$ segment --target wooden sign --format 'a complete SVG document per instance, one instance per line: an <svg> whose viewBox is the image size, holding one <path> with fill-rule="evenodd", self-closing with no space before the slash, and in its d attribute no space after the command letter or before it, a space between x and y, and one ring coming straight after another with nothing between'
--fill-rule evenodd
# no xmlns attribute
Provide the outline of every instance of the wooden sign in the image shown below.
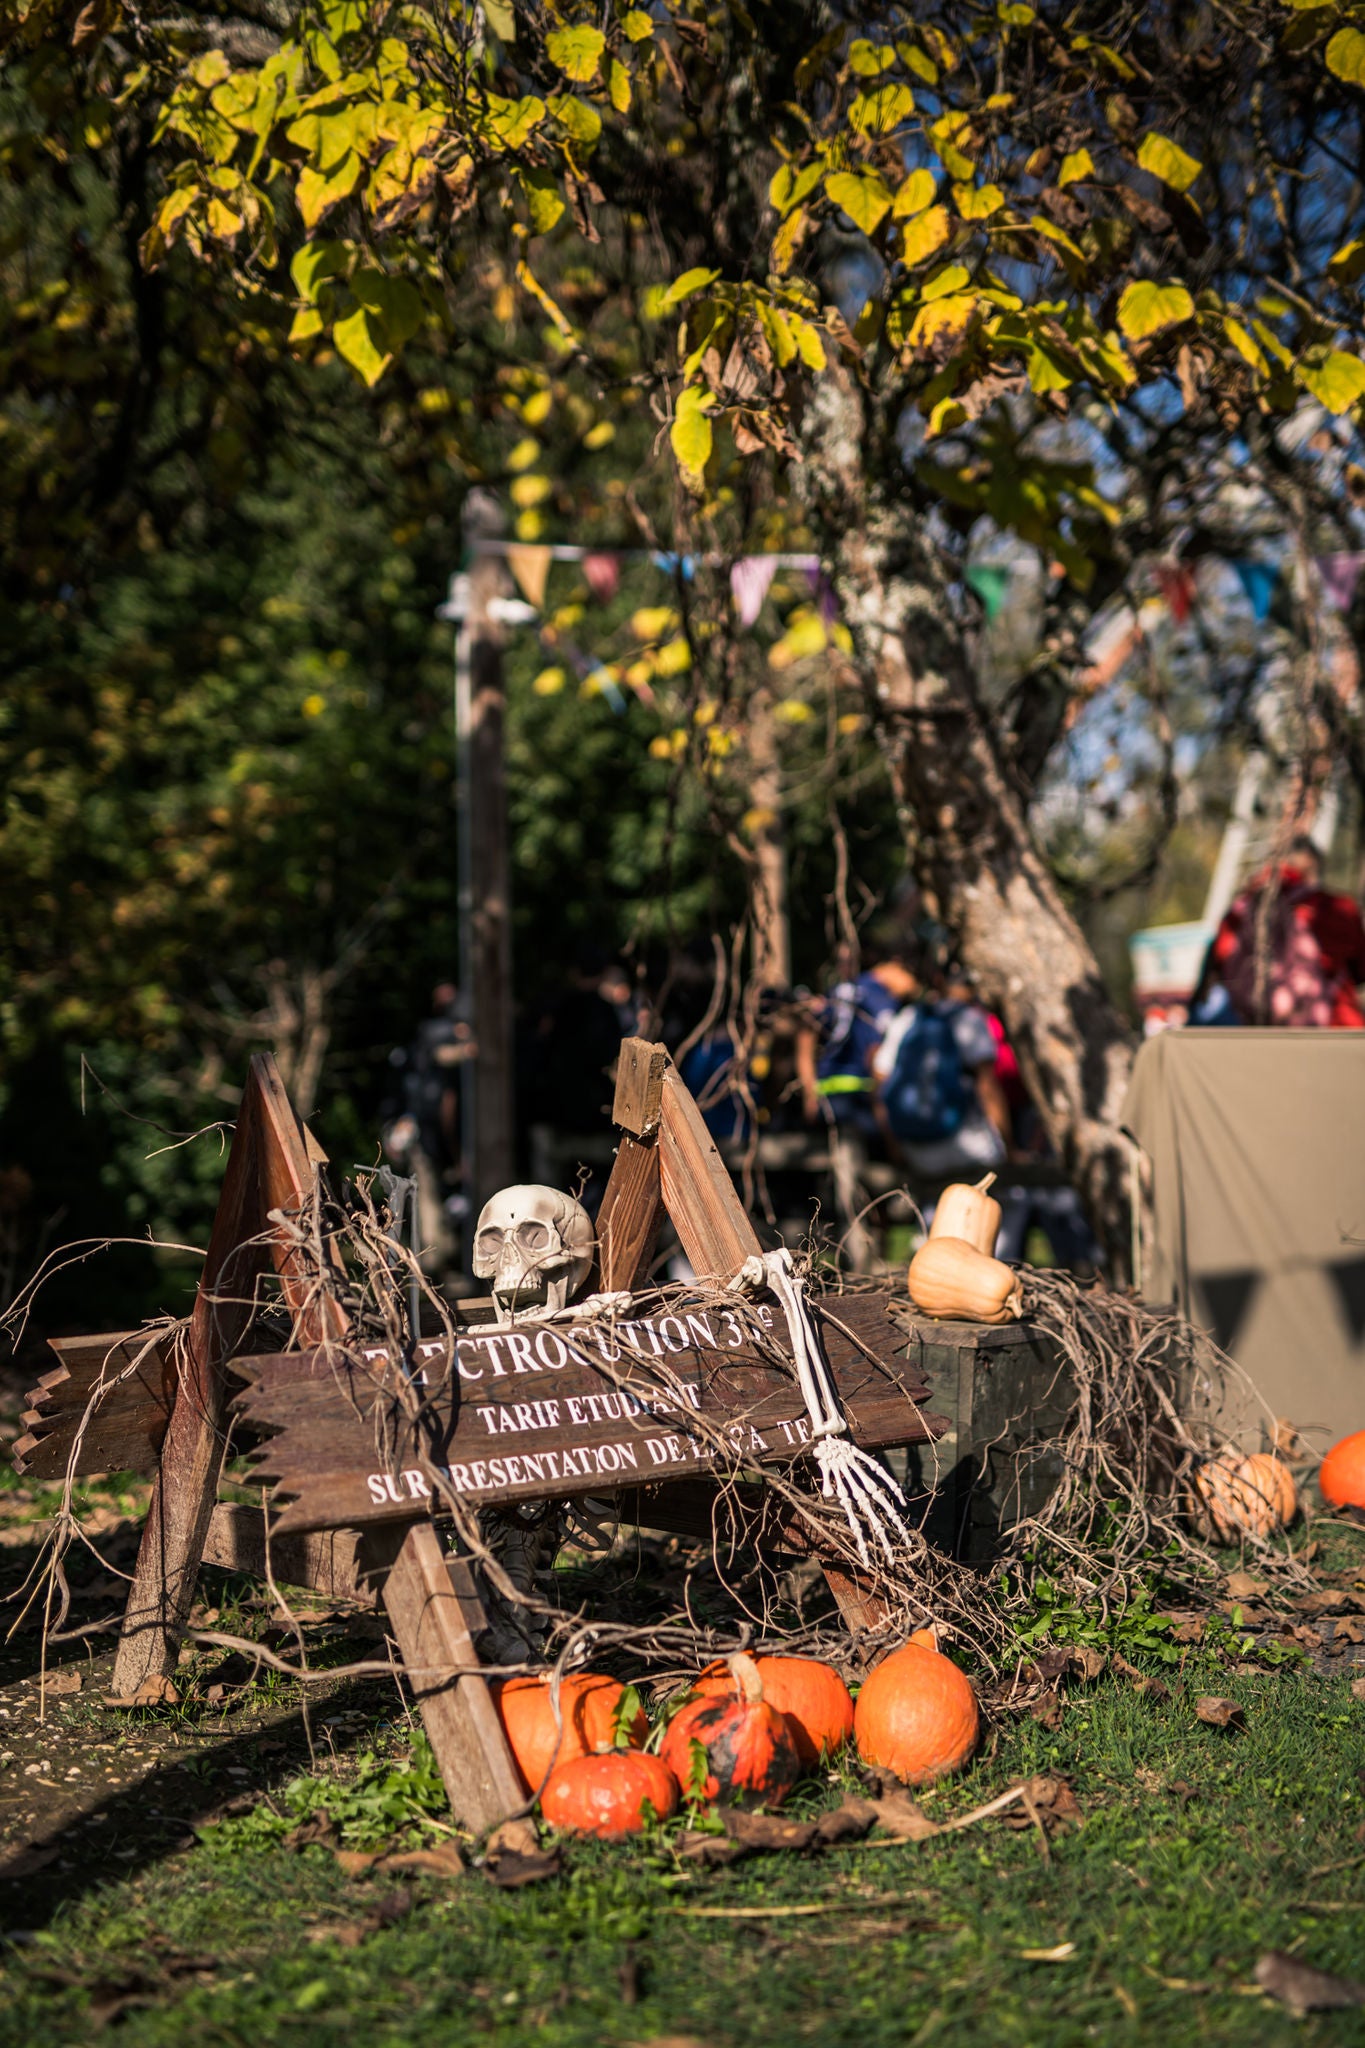
<svg viewBox="0 0 1365 2048"><path fill-rule="evenodd" d="M236 1362L252 1383L235 1404L243 1418L270 1439L255 1455L259 1474L274 1483L272 1526L282 1533L412 1519L436 1506L428 1467L434 1464L459 1498L473 1506L607 1493L734 1467L788 1464L801 1457L811 1440L805 1406L792 1369L784 1316L771 1303L724 1307L712 1295L663 1306L636 1319L481 1329L419 1347L413 1369L428 1406L426 1425L419 1434L398 1396L404 1367L383 1350L345 1352L330 1348ZM905 1357L909 1339L890 1317L891 1293L834 1297L820 1313L826 1351L854 1439L865 1447L931 1441L947 1424L925 1412L928 1384Z"/></svg>

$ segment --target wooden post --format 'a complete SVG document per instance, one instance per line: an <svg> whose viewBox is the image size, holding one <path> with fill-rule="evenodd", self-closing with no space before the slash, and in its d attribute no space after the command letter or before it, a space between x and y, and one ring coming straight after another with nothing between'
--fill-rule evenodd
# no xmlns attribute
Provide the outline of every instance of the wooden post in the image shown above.
<svg viewBox="0 0 1365 2048"><path fill-rule="evenodd" d="M506 577L500 557L477 554L477 536L502 523L495 507L466 513L466 530L475 551L469 572L467 610L459 628L456 658L456 718L459 761L461 978L477 1048L462 1095L462 1143L470 1163L469 1187L473 1221L489 1196L514 1179L510 911L504 748L505 698L502 665L502 632L489 607L505 591Z"/></svg>
<svg viewBox="0 0 1365 2048"><path fill-rule="evenodd" d="M344 1333L346 1318L337 1301L303 1270L288 1242L271 1232L269 1210L300 1207L312 1190L316 1161L321 1158L294 1116L272 1056L260 1053L252 1059L189 1329L184 1360L162 1448L116 1658L112 1687L115 1697L133 1697L150 1681L169 1677L176 1664L179 1637L189 1612L215 1499L224 1443L225 1367L249 1323L256 1280L273 1264L279 1272L300 1341L317 1344Z"/></svg>
<svg viewBox="0 0 1365 2048"><path fill-rule="evenodd" d="M753 697L749 717L750 799L756 822L753 836L756 867L752 887L753 975L760 987L788 987L791 980L790 929L788 911L788 871L782 785L772 695L761 689Z"/></svg>

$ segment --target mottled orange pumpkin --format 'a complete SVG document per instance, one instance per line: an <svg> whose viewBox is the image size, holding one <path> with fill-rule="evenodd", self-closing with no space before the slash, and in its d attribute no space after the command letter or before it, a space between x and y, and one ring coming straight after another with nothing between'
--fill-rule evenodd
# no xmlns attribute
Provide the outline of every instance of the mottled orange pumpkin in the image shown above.
<svg viewBox="0 0 1365 2048"><path fill-rule="evenodd" d="M762 1684L764 1701L786 1716L802 1767L810 1769L843 1747L853 1733L853 1702L847 1687L835 1668L820 1660L798 1656L764 1655L754 1660ZM707 1667L695 1689L701 1695L732 1694L735 1681L724 1662Z"/></svg>
<svg viewBox="0 0 1365 2048"><path fill-rule="evenodd" d="M1334 1445L1324 1457L1319 1473L1319 1487L1324 1500L1332 1507L1353 1509L1365 1512L1365 1429L1354 1433Z"/></svg>
<svg viewBox="0 0 1365 2048"><path fill-rule="evenodd" d="M909 1786L926 1785L963 1767L974 1749L979 1735L979 1707L970 1680L951 1661L926 1645L911 1641L886 1657L863 1684L855 1706L855 1732L859 1754L866 1763L892 1772Z"/></svg>
<svg viewBox="0 0 1365 2048"><path fill-rule="evenodd" d="M541 1811L546 1821L558 1828L609 1840L643 1832L647 1824L646 1803L657 1820L665 1820L676 1810L680 1795L677 1777L659 1758L634 1750L614 1750L577 1758L553 1771L541 1796Z"/></svg>
<svg viewBox="0 0 1365 2048"><path fill-rule="evenodd" d="M702 1693L689 1698L669 1722L660 1752L688 1796L695 1790L694 1762L699 1744L706 1771L698 1793L702 1804L779 1805L798 1776L801 1767L794 1736L785 1714L765 1700L763 1683L753 1658L738 1652L727 1661L732 1677L730 1693Z"/></svg>
<svg viewBox="0 0 1365 2048"><path fill-rule="evenodd" d="M625 1688L617 1680L601 1674L575 1673L562 1679L559 1695L563 1729L556 1727L549 1674L535 1674L494 1682L491 1688L508 1741L528 1792L536 1791L550 1770L614 1745L617 1720ZM632 1743L642 1742L649 1726L642 1709L625 1732Z"/></svg>
<svg viewBox="0 0 1365 2048"><path fill-rule="evenodd" d="M1234 1543L1241 1534L1265 1539L1281 1532L1292 1520L1297 1509L1297 1493L1292 1474L1278 1458L1265 1452L1245 1456L1230 1448L1198 1468L1194 1476L1195 1504L1194 1521L1206 1535L1224 1543Z"/></svg>

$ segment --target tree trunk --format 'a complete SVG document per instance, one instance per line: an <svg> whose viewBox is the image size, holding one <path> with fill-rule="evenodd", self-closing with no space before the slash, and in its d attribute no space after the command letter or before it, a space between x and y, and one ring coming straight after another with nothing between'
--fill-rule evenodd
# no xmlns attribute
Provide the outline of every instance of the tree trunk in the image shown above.
<svg viewBox="0 0 1365 2048"><path fill-rule="evenodd" d="M1117 1125L1135 1050L1131 1032L1108 998L1096 961L1033 840L1018 792L1004 771L973 683L963 629L954 618L942 562L904 507L880 501L865 472L866 428L857 392L831 378L822 382L807 419L808 472L813 494L825 506L840 603L856 644L876 724L906 820L908 864L958 939L962 959L988 1002L1002 1017L1052 1144L1083 1195L1108 1255L1111 1278L1127 1277L1129 1261L1129 1154Z"/></svg>

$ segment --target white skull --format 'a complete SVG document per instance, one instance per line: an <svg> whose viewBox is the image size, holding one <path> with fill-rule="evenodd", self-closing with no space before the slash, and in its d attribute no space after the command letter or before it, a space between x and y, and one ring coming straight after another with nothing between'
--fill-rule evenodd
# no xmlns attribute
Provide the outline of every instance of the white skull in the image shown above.
<svg viewBox="0 0 1365 2048"><path fill-rule="evenodd" d="M582 1204L568 1194L541 1185L517 1185L502 1190L486 1203L480 1215L474 1240L472 1264L476 1277L491 1280L493 1297L504 1311L544 1306L560 1310L581 1289L591 1270L595 1240L592 1222Z"/></svg>

